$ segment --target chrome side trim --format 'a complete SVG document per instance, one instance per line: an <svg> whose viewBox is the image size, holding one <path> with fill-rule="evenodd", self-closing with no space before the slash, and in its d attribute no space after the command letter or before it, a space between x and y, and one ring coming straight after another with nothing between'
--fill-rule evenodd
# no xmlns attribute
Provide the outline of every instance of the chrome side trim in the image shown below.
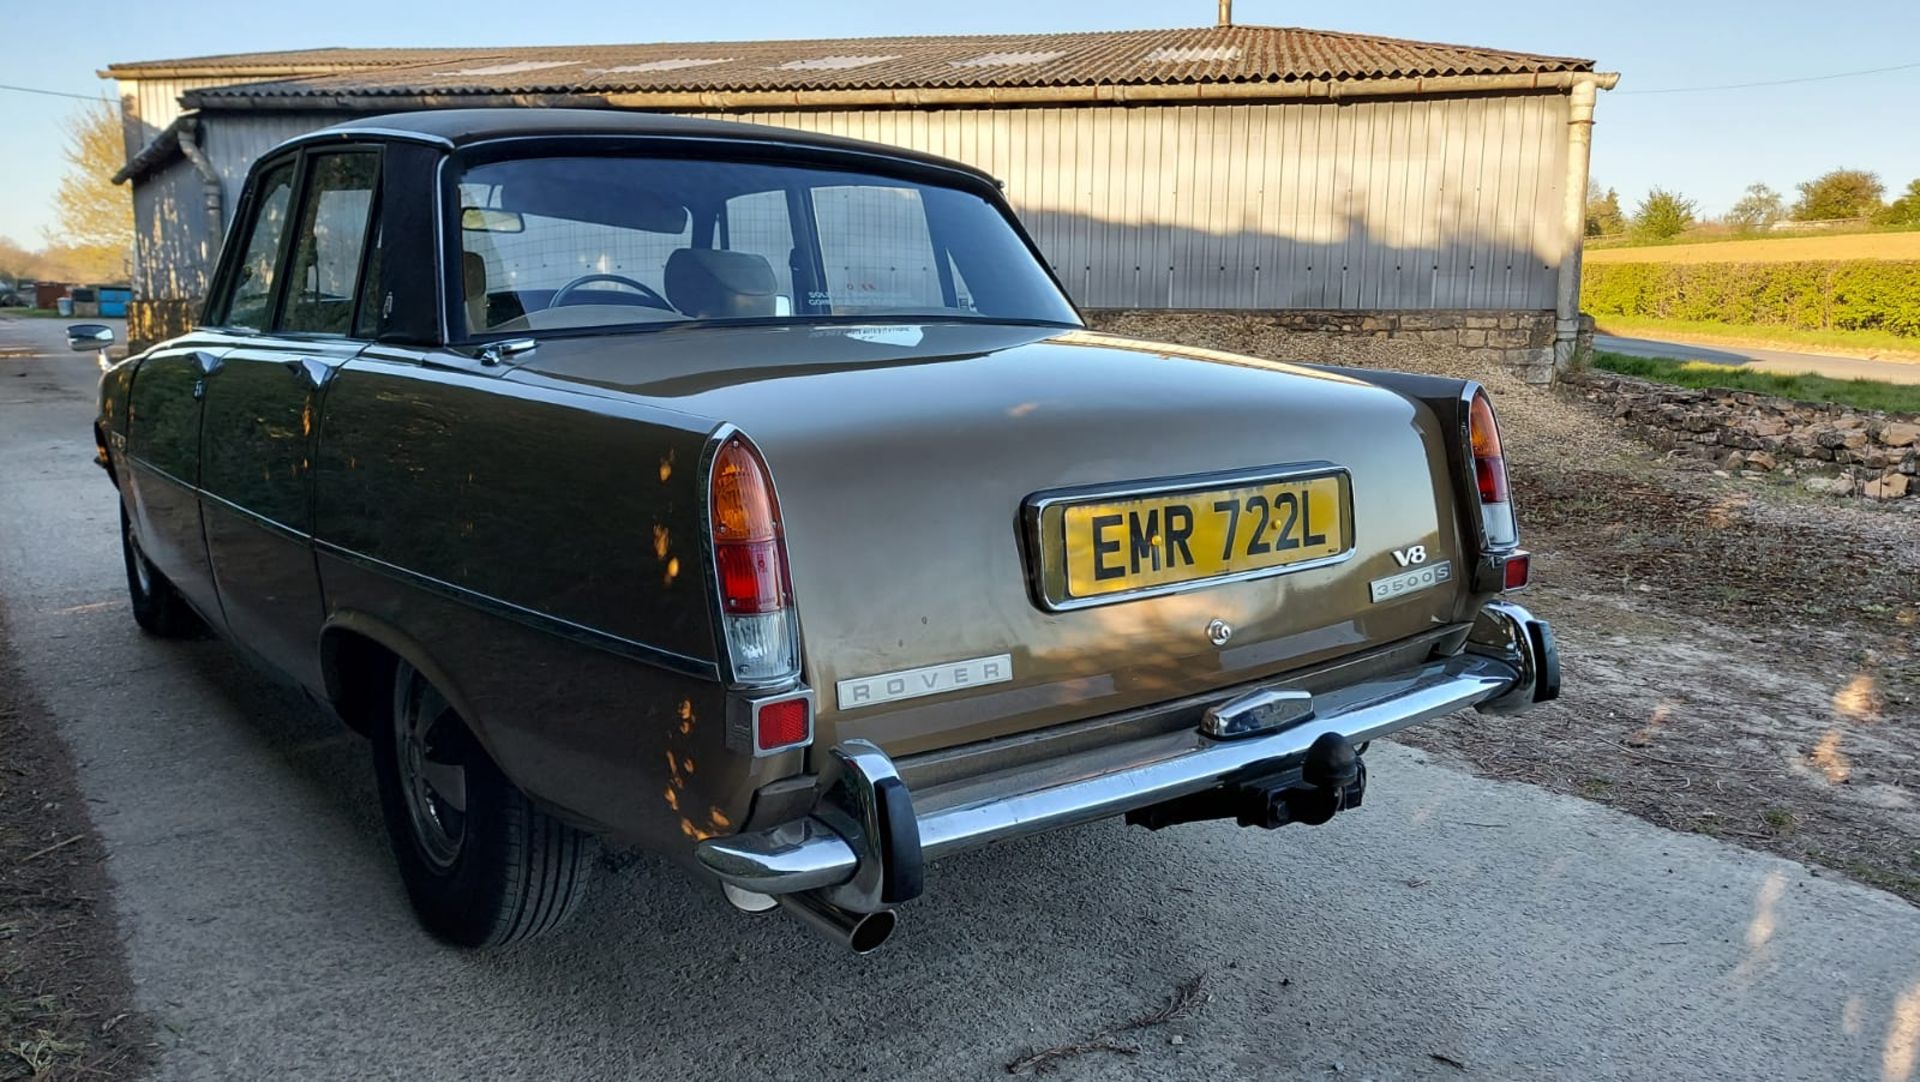
<svg viewBox="0 0 1920 1082"><path fill-rule="evenodd" d="M309 534L297 528L260 514L233 501L201 488L198 493L203 503L213 505L270 533L297 544L304 545L311 539Z"/></svg>
<svg viewBox="0 0 1920 1082"><path fill-rule="evenodd" d="M1357 544L1357 527L1353 521L1352 477L1346 467L1328 461L1318 460L1293 464L1072 487L1035 492L1021 504L1020 541L1025 556L1030 593L1036 606L1047 612L1058 613L1296 573L1340 564L1354 557ZM1348 532L1347 547L1340 553L1310 560L1082 598L1067 595L1065 566L1049 559L1041 531L1053 528L1049 511L1071 504L1247 486L1255 484L1308 479L1331 475L1341 478L1343 521Z"/></svg>
<svg viewBox="0 0 1920 1082"><path fill-rule="evenodd" d="M200 490L196 484L185 480L165 469L154 464L140 455L128 452L125 457L132 465L158 478L197 494Z"/></svg>
<svg viewBox="0 0 1920 1082"><path fill-rule="evenodd" d="M1003 840L1101 819L1208 789L1241 776L1277 771L1302 760L1316 739L1333 732L1357 744L1461 710L1535 695L1531 676L1543 661L1532 658L1525 627L1539 623L1518 606L1496 601L1482 623L1518 629L1514 657L1496 657L1472 651L1424 664L1411 671L1314 695L1314 715L1278 731L1221 741L1195 729L1175 732L931 788L913 795L921 858L928 860ZM710 839L696 846L697 859L723 882L751 892L774 895L841 886L871 875L874 857L824 819L810 816L762 831ZM868 760L879 751L868 744L859 750Z"/></svg>
<svg viewBox="0 0 1920 1082"><path fill-rule="evenodd" d="M414 586L452 601L518 622L533 629L678 673L708 680L718 680L718 668L714 663L642 643L452 584L318 538L312 540L316 553L328 555L402 583Z"/></svg>

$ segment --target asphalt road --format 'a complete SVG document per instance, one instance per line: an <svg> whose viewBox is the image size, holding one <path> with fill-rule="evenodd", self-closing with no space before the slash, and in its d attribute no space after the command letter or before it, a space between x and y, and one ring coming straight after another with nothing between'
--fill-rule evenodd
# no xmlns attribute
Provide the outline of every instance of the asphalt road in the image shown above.
<svg viewBox="0 0 1920 1082"><path fill-rule="evenodd" d="M1154 834L1105 823L944 861L883 951L855 960L780 916L739 916L709 890L650 857L606 873L578 919L554 939L491 957L439 948L413 925L379 832L367 748L215 642L163 643L141 637L126 611L111 488L90 461L91 358L60 353L0 360L0 584L29 681L63 728L109 857L139 1004L161 1023L160 1077L992 1078L1028 1049L1073 1042L1157 1006L1181 982L1201 974L1211 998L1179 1022L1118 1036L1139 1054L1093 1053L1064 1063L1055 1078L1859 1078L1905 1082L1920 1067L1920 912L1888 895L1702 837L1675 835L1579 800L1471 777L1391 746L1376 750L1368 806L1323 828L1259 833L1211 823ZM0 342L56 338L57 325L0 322Z"/></svg>
<svg viewBox="0 0 1920 1082"><path fill-rule="evenodd" d="M1755 371L1777 374L1812 373L1836 379L1868 379L1907 384L1920 384L1920 363L1860 358L1724 345L1715 346L1596 334L1595 349L1644 357L1666 357L1742 367Z"/></svg>

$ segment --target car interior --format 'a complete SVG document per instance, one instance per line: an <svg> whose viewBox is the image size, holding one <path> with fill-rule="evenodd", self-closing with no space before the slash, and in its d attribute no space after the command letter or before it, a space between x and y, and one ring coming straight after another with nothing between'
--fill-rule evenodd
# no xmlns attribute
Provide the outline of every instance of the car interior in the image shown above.
<svg viewBox="0 0 1920 1082"><path fill-rule="evenodd" d="M459 179L460 311L469 334L505 334L673 322L801 317L989 317L1074 322L1073 312L1017 232L991 201L962 189L873 174L728 160L607 156L509 158L468 166ZM968 278L969 267L992 267L996 273Z"/></svg>

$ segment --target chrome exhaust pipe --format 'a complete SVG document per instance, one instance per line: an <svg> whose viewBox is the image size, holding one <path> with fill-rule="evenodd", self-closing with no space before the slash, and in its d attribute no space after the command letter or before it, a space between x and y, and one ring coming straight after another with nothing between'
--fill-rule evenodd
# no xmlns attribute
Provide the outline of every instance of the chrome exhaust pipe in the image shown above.
<svg viewBox="0 0 1920 1082"><path fill-rule="evenodd" d="M845 909L824 900L817 893L810 893L776 895L780 907L820 933L848 947L857 955L866 955L881 946L891 935L897 923L897 917L892 910L861 912Z"/></svg>

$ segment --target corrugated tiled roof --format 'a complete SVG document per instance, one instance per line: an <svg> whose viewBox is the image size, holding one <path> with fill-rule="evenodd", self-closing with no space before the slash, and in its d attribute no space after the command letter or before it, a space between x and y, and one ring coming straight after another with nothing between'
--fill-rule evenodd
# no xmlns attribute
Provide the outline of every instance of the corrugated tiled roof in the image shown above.
<svg viewBox="0 0 1920 1082"><path fill-rule="evenodd" d="M1213 83L1341 82L1401 78L1582 72L1594 70L1590 60L1296 28L1229 26L1186 29L1047 34L453 49L331 49L233 55L115 65L108 73L118 78L207 77L257 75L274 80L191 92L196 104L215 104L221 99L430 95L652 93L1000 88Z"/></svg>

